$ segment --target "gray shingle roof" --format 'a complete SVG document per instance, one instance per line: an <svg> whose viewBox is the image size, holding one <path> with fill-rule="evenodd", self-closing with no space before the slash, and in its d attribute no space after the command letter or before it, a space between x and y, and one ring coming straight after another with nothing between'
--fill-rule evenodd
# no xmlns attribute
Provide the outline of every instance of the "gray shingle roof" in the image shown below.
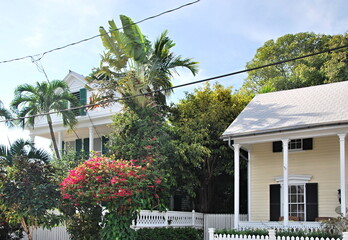
<svg viewBox="0 0 348 240"><path fill-rule="evenodd" d="M283 130L294 129L309 126L317 126L337 123L348 122L348 81L322 85L303 88L262 94L255 96L254 98L225 131L222 136L224 138L231 136L239 136L260 133L265 133L277 130Z"/></svg>

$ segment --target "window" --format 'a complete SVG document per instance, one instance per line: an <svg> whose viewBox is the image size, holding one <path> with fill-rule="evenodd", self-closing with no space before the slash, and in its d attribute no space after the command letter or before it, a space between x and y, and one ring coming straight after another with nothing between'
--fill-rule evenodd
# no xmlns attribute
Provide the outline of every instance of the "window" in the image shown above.
<svg viewBox="0 0 348 240"><path fill-rule="evenodd" d="M289 141L288 147L289 151L295 151L308 150L312 150L313 148L313 138L308 138L304 139L293 139ZM275 141L277 142L273 142L273 152L282 152L282 141Z"/></svg>
<svg viewBox="0 0 348 240"><path fill-rule="evenodd" d="M72 95L74 95L80 103L80 92L73 92ZM78 109L74 109L76 110L72 110L75 116L79 116L80 114L80 110ZM71 105L71 107L76 107L78 106Z"/></svg>
<svg viewBox="0 0 348 240"><path fill-rule="evenodd" d="M289 150L303 150L302 145L303 147L302 140L303 139L292 139L294 140L290 140L288 146L289 144Z"/></svg>
<svg viewBox="0 0 348 240"><path fill-rule="evenodd" d="M77 98L77 99L80 104L76 106L74 105L69 106L71 107L76 107L81 105L85 105L87 102L87 93L85 88L83 88L76 92L71 93ZM86 114L85 108L82 108L73 110L74 115L77 116L85 116Z"/></svg>
<svg viewBox="0 0 348 240"><path fill-rule="evenodd" d="M306 204L305 199L305 185L300 184L302 185L290 185L289 188L288 192L289 200L289 216L298 216L300 221L304 221L306 220L305 213L305 208Z"/></svg>
<svg viewBox="0 0 348 240"><path fill-rule="evenodd" d="M309 183L311 176L309 175L289 175L288 182L289 180L288 198L289 216L298 216L300 221L314 221L318 216L318 183ZM270 221L278 221L280 217L284 215L283 212L283 178L284 177L280 176L275 178L275 179L278 184L270 184Z"/></svg>

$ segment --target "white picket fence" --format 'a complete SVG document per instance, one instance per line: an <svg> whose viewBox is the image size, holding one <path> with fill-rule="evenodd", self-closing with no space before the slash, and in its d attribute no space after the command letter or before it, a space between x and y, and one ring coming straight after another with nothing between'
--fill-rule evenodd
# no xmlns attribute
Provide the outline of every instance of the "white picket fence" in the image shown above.
<svg viewBox="0 0 348 240"><path fill-rule="evenodd" d="M268 236L264 236L254 235L253 236L249 235L238 235L214 234L215 230L214 228L210 228L208 229L209 235L208 240L339 240L341 239L337 239L331 238L333 239L327 238L316 238L310 237L312 238L306 237L279 237L281 236L276 237L275 230L273 229L268 230L269 233ZM342 240L348 240L348 232L343 232L343 236Z"/></svg>

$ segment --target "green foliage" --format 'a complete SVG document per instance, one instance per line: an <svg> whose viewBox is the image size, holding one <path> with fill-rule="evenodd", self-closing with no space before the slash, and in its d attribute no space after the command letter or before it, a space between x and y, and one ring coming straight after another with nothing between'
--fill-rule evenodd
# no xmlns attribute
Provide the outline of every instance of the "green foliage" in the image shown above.
<svg viewBox="0 0 348 240"><path fill-rule="evenodd" d="M65 214L66 218L67 232L68 230L70 240L101 240L100 236L102 227L101 228L102 216L102 208L97 205L90 205L86 204L79 206L77 213L74 207L66 207L62 209Z"/></svg>
<svg viewBox="0 0 348 240"><path fill-rule="evenodd" d="M1 209L6 216L10 223L21 223L24 230L30 237L33 229L39 226L46 227L50 227L54 226L60 222L60 217L52 212L59 204L59 198L60 194L58 190L58 186L53 177L55 169L51 166L41 161L29 158L25 156L16 156L12 166L7 166L1 175L0 184L0 205Z"/></svg>
<svg viewBox="0 0 348 240"><path fill-rule="evenodd" d="M333 234L324 230L325 231L313 231L299 230L297 229L292 231L290 230L281 230L276 232L276 236L283 237L283 236L285 237L289 236L290 237L300 237L317 238L321 239L321 238L325 239L329 238L330 239L337 239L343 237L339 234Z"/></svg>
<svg viewBox="0 0 348 240"><path fill-rule="evenodd" d="M212 201L216 187L213 185L219 182L218 178L224 175L233 173L233 153L226 143L220 140L220 137L223 132L242 110L250 100L249 96L245 96L241 94L237 93L232 94L231 88L225 88L221 85L217 84L212 87L208 84L198 90L197 88L193 94L186 94L186 98L182 100L172 108L172 114L170 117L170 122L173 126L173 130L176 136L175 142L178 158L169 159L171 165L172 175L176 179L178 186L182 186L183 191L194 197L200 192L200 200L199 206L201 212L211 211L213 206Z"/></svg>
<svg viewBox="0 0 348 240"><path fill-rule="evenodd" d="M47 113L51 111L59 111L67 109L69 103L73 106L78 106L79 102L75 96L69 92L69 88L66 82L58 80L55 80L48 83L44 82L41 83L37 82L36 85L24 84L18 86L15 90L15 96L11 104L12 109L16 112L21 119L20 124L22 126L34 127L35 119L37 114ZM62 116L63 125L72 128L77 122L75 115L72 111L62 111L57 114ZM60 158L60 154L58 148L55 138L52 123L51 115L49 114L45 116L48 124L53 145L57 158Z"/></svg>
<svg viewBox="0 0 348 240"><path fill-rule="evenodd" d="M304 237L313 238L334 239L341 238L341 234L334 234L330 232L328 232L324 229L323 231L312 231L296 229L292 230L291 229L287 230L283 229L285 230L277 230L276 232L276 236L279 237ZM264 229L250 229L242 230L228 229L225 229L221 230L216 230L215 233L217 234L236 235L255 236L268 236L268 230Z"/></svg>
<svg viewBox="0 0 348 240"><path fill-rule="evenodd" d="M92 74L87 78L90 82L94 81L98 82L99 89L104 93L92 99L103 102L105 99L114 98L114 90L124 97L132 95L147 94L130 99L124 102L130 107L134 105L143 107L156 105L163 106L166 104L166 96L172 92L170 89L163 92L158 91L172 86L170 81L173 74L177 73L177 68L182 67L188 69L195 75L197 72L197 63L188 58L183 58L174 54L171 50L176 44L167 36L167 31L164 31L156 41L152 44L142 33L139 27L127 16L121 15L121 19L123 32L118 29L114 21L109 21L109 33L102 27L100 27L101 38L106 51L102 56L100 67L92 70ZM158 92L149 93L156 90Z"/></svg>
<svg viewBox="0 0 348 240"><path fill-rule="evenodd" d="M221 230L216 230L215 233L218 234L240 235L244 235L257 236L255 235L264 236L268 236L268 230L264 229L248 229L244 230L228 229L223 229Z"/></svg>
<svg viewBox="0 0 348 240"><path fill-rule="evenodd" d="M9 223L9 220L4 213L0 211L0 239L3 240L19 240L23 238L23 229L20 224L16 223Z"/></svg>
<svg viewBox="0 0 348 240"><path fill-rule="evenodd" d="M203 230L196 229L192 228L152 228L154 229L147 228L143 228L145 229L139 229L136 233L136 240L154 240L152 239L161 240L203 240Z"/></svg>
<svg viewBox="0 0 348 240"><path fill-rule="evenodd" d="M34 142L27 140L21 139L17 139L15 142L11 143L9 147L8 147L4 145L0 145L0 165L3 166L13 166L13 159L20 155L28 157L30 159L35 159L40 160L46 163L49 161L49 154L44 150L35 148L35 146Z"/></svg>
<svg viewBox="0 0 348 240"><path fill-rule="evenodd" d="M254 93L265 92L263 89L265 87L269 90L277 91L281 90L297 88L347 80L348 68L348 54L346 49L335 51L277 65L261 69L248 72L248 77L243 87L245 91L250 91ZM298 33L296 34L287 34L275 40L270 40L264 43L264 45L258 49L253 59L246 65L247 69L251 69L255 67L309 54L341 46L348 45L348 34L338 35L325 35L310 33Z"/></svg>
<svg viewBox="0 0 348 240"><path fill-rule="evenodd" d="M324 224L324 229L325 231L330 233L335 236L337 235L342 236L342 232L347 232L348 228L348 217L339 216L336 218L330 218L330 219L323 222Z"/></svg>

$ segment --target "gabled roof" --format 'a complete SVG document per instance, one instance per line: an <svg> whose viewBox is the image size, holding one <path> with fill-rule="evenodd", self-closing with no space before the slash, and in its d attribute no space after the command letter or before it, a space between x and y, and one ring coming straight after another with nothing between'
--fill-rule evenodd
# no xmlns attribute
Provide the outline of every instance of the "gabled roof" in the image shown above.
<svg viewBox="0 0 348 240"><path fill-rule="evenodd" d="M340 82L303 88L262 94L256 96L224 132L222 138L245 136L257 134L270 133L279 130L292 130L310 127L318 127L326 125L343 124L348 124L348 81Z"/></svg>

